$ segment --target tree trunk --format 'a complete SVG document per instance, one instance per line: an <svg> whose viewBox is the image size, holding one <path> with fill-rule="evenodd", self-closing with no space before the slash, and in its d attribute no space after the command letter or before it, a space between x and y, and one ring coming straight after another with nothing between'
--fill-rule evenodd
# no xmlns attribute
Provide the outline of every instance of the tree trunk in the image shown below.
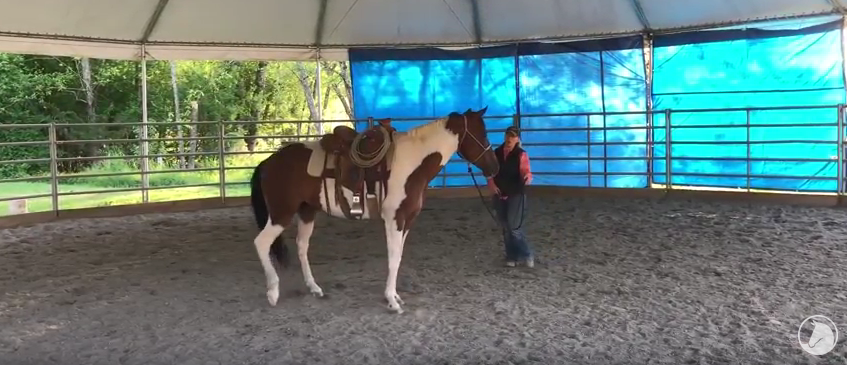
<svg viewBox="0 0 847 365"><path fill-rule="evenodd" d="M250 100L251 120L256 121L261 120L262 108L266 83L267 63L265 60L258 63L255 75L253 92ZM253 152L255 149L258 131L258 124L248 124L246 130L245 142L247 146L248 151Z"/></svg>
<svg viewBox="0 0 847 365"><path fill-rule="evenodd" d="M309 112L309 121L318 121L318 111L315 98L317 94L315 88L316 84L316 80L310 80L309 77L308 72L302 62L295 62L296 74L305 95ZM302 123L298 123L297 132L297 140L299 141L302 134Z"/></svg>
<svg viewBox="0 0 847 365"><path fill-rule="evenodd" d="M350 100L346 98L346 93L342 90L338 84L334 84L333 87L335 93L341 102L346 114L350 120L353 120L354 118L352 107L350 104Z"/></svg>
<svg viewBox="0 0 847 365"><path fill-rule="evenodd" d="M318 119L318 111L315 100L316 94L314 86L315 82L309 79L308 72L302 62L296 62L296 74L305 95L309 112L309 120L314 121Z"/></svg>
<svg viewBox="0 0 847 365"><path fill-rule="evenodd" d="M91 65L89 58L81 58L79 62L80 67L81 81L85 95L87 122L90 123L95 123L97 119L95 105L95 92L93 87ZM99 151L100 147L97 143L87 143L85 147L85 153L87 157L97 156ZM100 128L93 128L91 132L96 133L100 132ZM96 162L96 160L91 160L92 164Z"/></svg>
<svg viewBox="0 0 847 365"><path fill-rule="evenodd" d="M189 126L190 136L192 138L189 142L189 153L194 154L197 150L197 124L193 124ZM197 101L193 101L190 103L191 109L191 122L198 122L199 106ZM194 169L195 167L196 155L192 155L188 157L188 169Z"/></svg>
<svg viewBox="0 0 847 365"><path fill-rule="evenodd" d="M331 63L327 62L324 67L328 70L339 76L341 82L341 86L339 83L335 83L328 85L328 89L332 89L334 93L342 104L348 119L354 119L352 104L352 86L351 77L349 71L348 64L344 62L335 62Z"/></svg>
<svg viewBox="0 0 847 365"><path fill-rule="evenodd" d="M175 61L169 61L170 67L171 79L174 101L174 121L176 129L176 138L178 139L177 154L182 154L184 151L183 130L181 123L180 125L181 116L179 104L179 96ZM186 159L184 155L178 155L178 168L183 170L186 166Z"/></svg>
<svg viewBox="0 0 847 365"><path fill-rule="evenodd" d="M339 71L344 87L344 97L339 96L343 103L345 108L345 110L350 120L354 119L353 100L353 90L351 76L349 68L347 62L339 62L340 69Z"/></svg>

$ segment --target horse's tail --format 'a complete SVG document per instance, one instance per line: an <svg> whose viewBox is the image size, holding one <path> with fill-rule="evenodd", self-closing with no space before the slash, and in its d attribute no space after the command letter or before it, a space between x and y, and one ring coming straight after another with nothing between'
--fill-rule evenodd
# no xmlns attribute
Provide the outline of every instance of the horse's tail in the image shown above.
<svg viewBox="0 0 847 365"><path fill-rule="evenodd" d="M260 230L264 229L269 218L269 215L261 184L261 170L265 161L261 161L256 167L253 172L250 183L251 187L251 205L257 225ZM283 240L282 234L275 239L270 248L270 254L283 268L288 267L289 261L288 249Z"/></svg>

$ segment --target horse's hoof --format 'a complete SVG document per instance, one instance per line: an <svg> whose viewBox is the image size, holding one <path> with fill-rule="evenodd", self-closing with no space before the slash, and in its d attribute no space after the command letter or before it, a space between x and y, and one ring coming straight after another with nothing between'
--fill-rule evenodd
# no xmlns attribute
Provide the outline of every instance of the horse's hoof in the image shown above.
<svg viewBox="0 0 847 365"><path fill-rule="evenodd" d="M314 296L320 298L325 296L323 295L325 295L320 287L314 286L316 287L310 288L310 293Z"/></svg>
<svg viewBox="0 0 847 365"><path fill-rule="evenodd" d="M404 305L405 303L398 294L395 294L394 297L398 304L400 305Z"/></svg>
<svg viewBox="0 0 847 365"><path fill-rule="evenodd" d="M278 288L273 288L275 289L269 289L267 292L267 297L269 302L272 307L276 305L279 297L279 292Z"/></svg>
<svg viewBox="0 0 847 365"><path fill-rule="evenodd" d="M390 304L388 306L388 310L397 314L401 314L404 312L401 306L399 305L394 306Z"/></svg>
<svg viewBox="0 0 847 365"><path fill-rule="evenodd" d="M386 299L388 302L388 309L397 313L402 313L403 311L401 305L405 304L398 294L395 293L395 294L387 296Z"/></svg>

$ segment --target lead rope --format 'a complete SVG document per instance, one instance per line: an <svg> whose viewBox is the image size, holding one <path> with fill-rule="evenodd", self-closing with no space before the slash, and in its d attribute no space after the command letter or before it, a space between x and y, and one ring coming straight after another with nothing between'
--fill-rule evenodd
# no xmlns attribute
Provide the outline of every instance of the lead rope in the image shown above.
<svg viewBox="0 0 847 365"><path fill-rule="evenodd" d="M484 205L490 216L497 226L504 228L501 223L496 217L495 215L489 207L485 200L480 188L475 179L475 175L473 173L472 168L470 163L468 163L468 172L471 177L475 187L478 192L480 198L483 205Z"/></svg>
<svg viewBox="0 0 847 365"><path fill-rule="evenodd" d="M496 217L486 202L480 188L475 179L475 175L473 173L472 168L470 163L468 163L468 172L471 177L474 184L477 190L482 203L485 207L491 217L495 222L495 224L502 228L506 228ZM520 212L521 210L521 217L520 224L514 230L521 229L525 218L524 205L526 197L524 194L521 199Z"/></svg>

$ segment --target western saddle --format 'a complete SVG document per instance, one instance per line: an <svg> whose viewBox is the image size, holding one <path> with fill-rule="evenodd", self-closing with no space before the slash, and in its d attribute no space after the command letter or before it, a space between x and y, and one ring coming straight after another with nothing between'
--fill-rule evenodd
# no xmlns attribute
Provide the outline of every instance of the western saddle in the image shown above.
<svg viewBox="0 0 847 365"><path fill-rule="evenodd" d="M361 219L365 211L366 206L372 217L380 211L383 199L387 190L386 184L390 173L388 166L389 160L393 153L395 128L390 125L391 119L383 119L378 121L377 125L361 133L356 132L353 128L342 126L335 127L332 133L324 134L321 138L319 143L326 153L323 172L325 202L328 210L330 205L326 179L335 178L335 199L341 207L344 214L348 219ZM352 207L345 198L343 192L342 187L349 189L353 192ZM380 195L375 189L376 182L380 182ZM332 169L328 164L330 157L334 163ZM361 198L366 194L366 202Z"/></svg>

